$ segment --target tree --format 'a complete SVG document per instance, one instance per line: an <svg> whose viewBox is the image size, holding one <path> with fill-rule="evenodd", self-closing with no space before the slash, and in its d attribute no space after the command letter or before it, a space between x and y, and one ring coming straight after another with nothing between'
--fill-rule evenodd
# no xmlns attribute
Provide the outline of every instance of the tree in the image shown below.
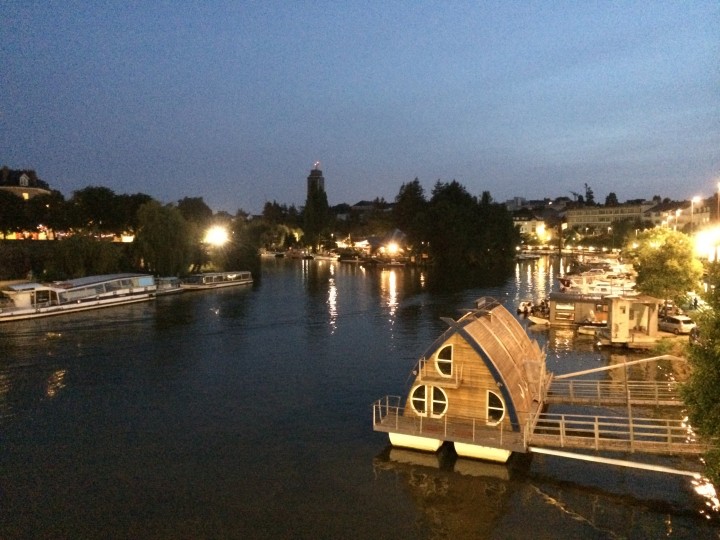
<svg viewBox="0 0 720 540"><path fill-rule="evenodd" d="M130 270L129 258L124 256L124 251L128 249L127 244L108 242L101 242L90 235L76 234L61 241L51 243L53 252L46 267L46 280L58 280L74 278L97 274L107 274Z"/></svg>
<svg viewBox="0 0 720 540"><path fill-rule="evenodd" d="M505 280L514 256L514 247L520 240L511 218L504 206L493 203L489 193L485 192L479 201L455 180L449 183L437 182L433 189L428 211L428 223L432 223L427 232L430 256L434 263L432 279L438 286L462 286L481 281L488 283Z"/></svg>
<svg viewBox="0 0 720 540"><path fill-rule="evenodd" d="M664 228L657 227L641 232L626 251L632 261L637 272L636 282L637 288L642 293L666 300L680 301L689 291L696 290L702 277L702 263L695 257L691 238L683 233Z"/></svg>
<svg viewBox="0 0 720 540"><path fill-rule="evenodd" d="M304 232L305 244L310 246L315 250L323 233L328 229L330 214L327 196L323 188L318 185L309 190L303 214Z"/></svg>
<svg viewBox="0 0 720 540"><path fill-rule="evenodd" d="M90 186L75 192L70 202L71 213L70 211L71 226L92 234L108 233L117 235L123 233L123 222L120 198L110 188Z"/></svg>
<svg viewBox="0 0 720 540"><path fill-rule="evenodd" d="M607 195L605 202L605 206L618 206L619 202L617 196L614 192L612 192Z"/></svg>
<svg viewBox="0 0 720 540"><path fill-rule="evenodd" d="M213 258L216 266L220 269L229 271L234 270L250 270L256 278L260 276L260 260L259 249L262 244L262 238L268 225L259 220L254 220L249 222L239 219L235 219L231 227L231 241L226 245L219 248Z"/></svg>
<svg viewBox="0 0 720 540"><path fill-rule="evenodd" d="M49 194L38 195L27 201L27 221L32 224L33 229L41 224L49 229L56 231L61 231L67 229L69 225L67 205L63 195L58 191L54 190Z"/></svg>
<svg viewBox="0 0 720 540"><path fill-rule="evenodd" d="M210 222L213 216L212 210L204 201L202 197L186 197L178 201L177 207L184 219L199 226L200 229L204 229Z"/></svg>
<svg viewBox="0 0 720 540"><path fill-rule="evenodd" d="M395 204L392 211L392 216L396 227L405 233L409 244L416 247L425 240L427 223L428 205L423 188L417 177L413 181L406 184L403 183L398 194L395 199Z"/></svg>
<svg viewBox="0 0 720 540"><path fill-rule="evenodd" d="M138 253L142 258L148 271L157 275L166 276L172 276L181 275L187 272L190 264L192 251L192 239L190 226L176 207L162 205L156 201L149 201L141 206L138 211L138 229L136 239Z"/></svg>
<svg viewBox="0 0 720 540"><path fill-rule="evenodd" d="M152 197L146 194L140 193L130 195L121 195L118 197L119 215L122 228L122 232L134 233L138 231L139 221L138 212L141 206L149 202L154 201Z"/></svg>
<svg viewBox="0 0 720 540"><path fill-rule="evenodd" d="M24 200L14 194L0 189L0 233L6 234L7 233L22 230L22 224L24 217Z"/></svg>
<svg viewBox="0 0 720 540"><path fill-rule="evenodd" d="M590 186L586 183L584 184L585 190L585 203L587 206L591 206L595 205L594 194L594 193Z"/></svg>
<svg viewBox="0 0 720 540"><path fill-rule="evenodd" d="M707 476L715 486L720 485L720 365L718 361L720 357L720 263L715 262L709 266L706 281L709 286L704 298L710 308L696 313L695 318L699 328L699 338L689 346L688 358L691 368L689 378L681 387L681 394L688 411L690 423L700 436L707 440L713 441L713 448L704 456Z"/></svg>

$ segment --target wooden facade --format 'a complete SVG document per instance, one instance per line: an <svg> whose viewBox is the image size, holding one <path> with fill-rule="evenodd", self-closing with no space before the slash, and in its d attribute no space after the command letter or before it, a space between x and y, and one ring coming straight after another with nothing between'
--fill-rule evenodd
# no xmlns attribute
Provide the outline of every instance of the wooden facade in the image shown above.
<svg viewBox="0 0 720 540"><path fill-rule="evenodd" d="M450 326L428 349L420 359L414 371L415 379L409 390L404 407L394 412L408 420L424 421L425 430L421 436L427 436L429 426L442 422L446 425L435 441L450 440L447 433L458 426L467 426L467 437L457 430L455 442L477 444L476 433L483 432L487 441L490 431L506 434L521 435L531 415L537 414L542 403L542 389L546 387L545 357L537 342L530 339L516 318L494 299L484 298L477 301L475 309L470 310L457 320L442 319ZM417 437L402 441L396 438L394 444L427 448ZM517 437L505 437L504 450L508 446L517 447Z"/></svg>

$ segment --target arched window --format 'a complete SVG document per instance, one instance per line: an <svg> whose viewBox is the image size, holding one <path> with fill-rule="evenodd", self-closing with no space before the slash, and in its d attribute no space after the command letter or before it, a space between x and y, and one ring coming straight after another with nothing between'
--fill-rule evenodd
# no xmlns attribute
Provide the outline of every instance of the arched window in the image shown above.
<svg viewBox="0 0 720 540"><path fill-rule="evenodd" d="M436 359L436 365L437 369L442 376L448 377L452 376L453 364L453 349L451 345L443 347L437 354Z"/></svg>
<svg viewBox="0 0 720 540"><path fill-rule="evenodd" d="M504 416L505 410L504 404L500 396L494 392L488 390L487 395L487 422L490 424L497 424L501 422Z"/></svg>
<svg viewBox="0 0 720 540"><path fill-rule="evenodd" d="M431 412L432 416L438 417L444 415L446 411L447 407L447 397L445 393L442 389L437 387L432 387L432 403Z"/></svg>
<svg viewBox="0 0 720 540"><path fill-rule="evenodd" d="M426 413L426 386L422 385L414 389L411 395L411 404L413 408L418 414L425 415Z"/></svg>
<svg viewBox="0 0 720 540"><path fill-rule="evenodd" d="M415 388L411 394L411 406L416 413L422 416L427 416L429 411L430 417L440 417L444 415L447 409L448 402L445 392L439 387L420 385Z"/></svg>

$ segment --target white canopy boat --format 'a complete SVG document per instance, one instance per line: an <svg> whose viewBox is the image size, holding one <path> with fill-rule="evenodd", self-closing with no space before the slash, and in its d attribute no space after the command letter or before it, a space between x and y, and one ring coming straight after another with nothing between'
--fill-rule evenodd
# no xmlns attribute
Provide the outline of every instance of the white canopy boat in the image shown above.
<svg viewBox="0 0 720 540"><path fill-rule="evenodd" d="M149 300L156 295L156 283L152 275L124 273L116 274L91 276L46 284L32 282L10 285L0 292L9 301L0 305L0 322L12 321L43 317L66 313L96 309Z"/></svg>
<svg viewBox="0 0 720 540"><path fill-rule="evenodd" d="M248 271L228 271L226 272L215 272L195 274L181 280L181 287L188 290L211 289L252 284L253 282L252 274Z"/></svg>

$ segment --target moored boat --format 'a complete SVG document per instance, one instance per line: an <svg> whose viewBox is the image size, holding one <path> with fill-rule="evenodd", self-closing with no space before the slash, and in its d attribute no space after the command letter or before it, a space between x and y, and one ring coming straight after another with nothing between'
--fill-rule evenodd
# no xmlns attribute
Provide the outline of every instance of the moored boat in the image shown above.
<svg viewBox="0 0 720 540"><path fill-rule="evenodd" d="M149 300L155 297L157 286L153 276L142 274L124 273L120 274L98 275L45 284L34 282L28 282L11 285L0 291L10 301L10 305L0 305L0 322L14 321L96 309Z"/></svg>
<svg viewBox="0 0 720 540"><path fill-rule="evenodd" d="M181 286L181 282L180 278L172 276L166 277L159 277L156 279L157 285L157 289L156 294L159 296L181 293L183 290Z"/></svg>
<svg viewBox="0 0 720 540"><path fill-rule="evenodd" d="M225 272L213 272L194 274L182 279L180 285L182 289L193 290L212 289L243 285L248 285L253 283L252 274L248 271L227 271Z"/></svg>

